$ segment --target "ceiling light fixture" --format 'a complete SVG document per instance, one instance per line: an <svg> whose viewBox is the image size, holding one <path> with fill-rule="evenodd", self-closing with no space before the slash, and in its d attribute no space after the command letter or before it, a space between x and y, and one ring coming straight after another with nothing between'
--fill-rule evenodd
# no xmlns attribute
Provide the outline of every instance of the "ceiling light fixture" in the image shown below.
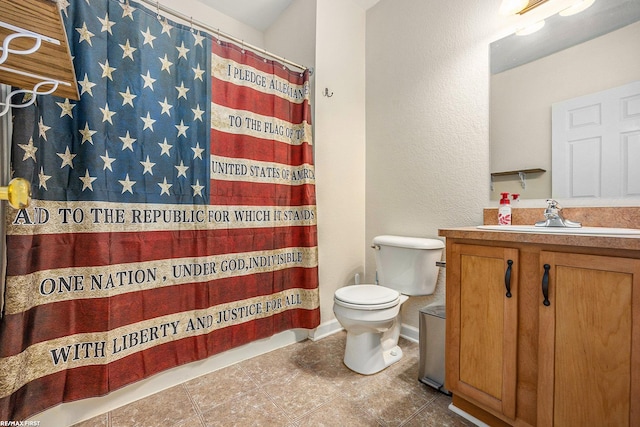
<svg viewBox="0 0 640 427"><path fill-rule="evenodd" d="M504 16L508 16L516 14L528 6L529 0L503 0L499 10L499 13Z"/></svg>
<svg viewBox="0 0 640 427"><path fill-rule="evenodd" d="M569 7L559 12L559 16L569 16L574 15L583 11L590 7L596 0L579 0Z"/></svg>

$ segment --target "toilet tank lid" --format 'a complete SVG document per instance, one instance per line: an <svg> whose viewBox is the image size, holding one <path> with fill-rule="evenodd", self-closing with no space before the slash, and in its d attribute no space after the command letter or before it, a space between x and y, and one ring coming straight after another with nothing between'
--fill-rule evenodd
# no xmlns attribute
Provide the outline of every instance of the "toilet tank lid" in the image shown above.
<svg viewBox="0 0 640 427"><path fill-rule="evenodd" d="M438 239L427 238L411 237L402 236L382 235L383 236L378 236L373 239L373 245L401 247L412 249L440 249L445 247L444 242Z"/></svg>

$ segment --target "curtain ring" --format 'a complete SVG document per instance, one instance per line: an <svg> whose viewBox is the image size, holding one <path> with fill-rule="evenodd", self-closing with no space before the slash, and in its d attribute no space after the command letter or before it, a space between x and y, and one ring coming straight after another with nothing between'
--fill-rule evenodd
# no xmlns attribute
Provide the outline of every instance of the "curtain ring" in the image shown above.
<svg viewBox="0 0 640 427"><path fill-rule="evenodd" d="M245 54L246 52L244 46L244 40L242 40L241 45L241 50L242 54Z"/></svg>
<svg viewBox="0 0 640 427"><path fill-rule="evenodd" d="M159 1L156 1L156 8L157 18L160 22L161 18L159 5Z"/></svg>
<svg viewBox="0 0 640 427"><path fill-rule="evenodd" d="M193 25L193 18L191 15L190 20L190 31L193 33L195 33Z"/></svg>

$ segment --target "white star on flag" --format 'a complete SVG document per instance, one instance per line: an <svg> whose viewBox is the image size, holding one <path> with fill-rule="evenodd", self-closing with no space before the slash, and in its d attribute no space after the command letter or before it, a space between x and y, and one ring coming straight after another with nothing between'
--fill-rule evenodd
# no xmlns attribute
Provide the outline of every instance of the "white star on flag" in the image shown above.
<svg viewBox="0 0 640 427"><path fill-rule="evenodd" d="M55 153L62 159L62 163L60 167L61 169L65 166L69 166L72 170L73 168L73 160L76 156L76 154L74 154L70 153L69 147L67 146L64 153Z"/></svg>
<svg viewBox="0 0 640 427"><path fill-rule="evenodd" d="M144 123L144 127L143 130L150 129L152 132L153 130L153 125L156 121L156 120L151 118L150 115L151 114L147 112L147 116L145 117L141 117L141 119Z"/></svg>
<svg viewBox="0 0 640 427"><path fill-rule="evenodd" d="M163 194L170 195L170 193L169 191L172 186L172 184L167 183L167 180L165 176L162 183L158 183L158 184L161 188L161 195Z"/></svg>
<svg viewBox="0 0 640 427"><path fill-rule="evenodd" d="M129 177L129 174L126 174L125 180L121 180L117 181L122 185L122 195L126 192L131 192L129 193L133 194L133 187L136 183L136 181L131 181Z"/></svg>
<svg viewBox="0 0 640 427"><path fill-rule="evenodd" d="M84 176L79 178L83 183L82 191L86 190L84 189L88 189L91 191L93 191L92 183L98 178L94 177L90 177L89 173L88 169L87 169Z"/></svg>
<svg viewBox="0 0 640 427"><path fill-rule="evenodd" d="M34 146L33 139L34 138L30 138L28 142L28 144L18 144L18 146L24 150L24 155L22 161L26 160L30 158L35 162L37 161L36 157L36 153L38 149L38 148Z"/></svg>

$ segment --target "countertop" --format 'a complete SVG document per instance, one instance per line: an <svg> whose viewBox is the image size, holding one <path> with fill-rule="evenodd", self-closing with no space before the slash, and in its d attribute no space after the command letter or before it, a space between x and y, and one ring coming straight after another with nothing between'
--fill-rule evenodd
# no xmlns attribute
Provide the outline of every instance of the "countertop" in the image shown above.
<svg viewBox="0 0 640 427"><path fill-rule="evenodd" d="M576 235L545 233L538 233L479 229L474 226L467 227L445 228L439 230L439 236L454 239L474 240L537 244L577 247L611 249L640 251L640 235L625 236L619 235Z"/></svg>

